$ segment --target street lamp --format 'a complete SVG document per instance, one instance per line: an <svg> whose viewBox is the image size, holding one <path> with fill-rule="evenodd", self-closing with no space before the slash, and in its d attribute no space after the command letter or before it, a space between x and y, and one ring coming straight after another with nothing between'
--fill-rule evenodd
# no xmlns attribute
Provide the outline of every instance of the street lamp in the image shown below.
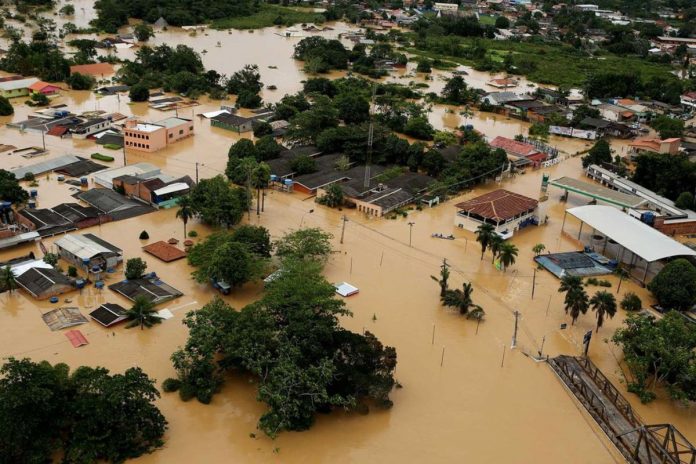
<svg viewBox="0 0 696 464"><path fill-rule="evenodd" d="M314 212L314 209L310 209L310 210L304 213L303 214L301 218L300 224L300 228L302 227L303 221L306 214L310 214Z"/></svg>
<svg viewBox="0 0 696 464"><path fill-rule="evenodd" d="M412 229L415 224L414 222L408 222L409 227L409 247L413 246L412 245Z"/></svg>

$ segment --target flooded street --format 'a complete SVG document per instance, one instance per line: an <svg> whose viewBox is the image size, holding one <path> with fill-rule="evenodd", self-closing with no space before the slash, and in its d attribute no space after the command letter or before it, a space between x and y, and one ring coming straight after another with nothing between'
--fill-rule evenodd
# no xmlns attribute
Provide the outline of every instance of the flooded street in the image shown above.
<svg viewBox="0 0 696 464"><path fill-rule="evenodd" d="M255 400L256 386L241 378L230 378L210 405L181 401L177 394L163 394L158 404L170 424L163 449L135 460L140 463L233 462L293 463L330 462L616 463L624 460L546 364L533 361L544 339L543 354L581 354L582 335L596 325L593 312L581 317L576 325L562 331L558 326L571 320L564 314L558 279L544 271L537 272L533 299L533 245L543 242L551 252L577 250L578 244L560 233L565 207L583 204L572 194L568 203L559 203L561 191L550 186L548 225L525 228L511 240L519 249L518 261L505 273L492 266L490 252L481 260L474 234L454 227L455 203L500 187L538 198L542 171L530 171L502 182L487 184L436 207L391 220L366 217L353 210L339 211L323 207L300 195L269 191L261 217L252 212L250 223L266 226L274 238L300 227L320 227L334 234L334 253L324 272L330 282L346 281L360 288L360 293L345 300L354 317L342 320L345 327L355 331L369 330L399 353L395 377L403 386L392 393L394 408L365 415L336 413L319 417L311 431L282 434L273 441L255 429L265 406ZM168 356L187 339L182 316L210 301L216 294L210 286L195 283L185 260L166 264L140 250L143 245L172 237L183 240L183 224L171 209L80 231L94 233L124 250L124 259L142 257L161 279L185 295L158 307L170 309L176 316L149 330L104 328L92 321L79 327L90 345L74 349L62 332L51 332L39 316L57 305L34 300L23 291L2 294L0 357L23 357L77 365L104 366L116 372L140 365L158 383L175 374ZM272 102L299 90L307 76L291 54L297 39L280 38L271 28L257 31L206 31L193 37L179 29L158 33L151 45L185 43L202 52L205 66L229 74L248 64L258 63L264 85L276 85L279 90L261 92L265 101ZM197 114L218 109L222 102L201 99L199 106L178 111L179 116L193 119L196 135L155 153L126 152L126 163L150 162L169 174L194 176L197 163L202 178L224 173L229 146L240 136L214 127ZM607 342L627 313L620 309L615 319L608 320L591 342L590 357L622 392L647 424L671 422L695 443L694 411L662 397L646 407L624 389L618 348ZM480 326L439 305L438 287L429 276L438 274L443 257L452 265L451 288L474 282L473 301L484 308L487 316ZM428 116L435 127L451 129L469 123L491 139L498 135L510 137L527 131L530 124L478 111L469 119L438 105ZM143 103L129 104L127 96L96 98L92 92L65 91L53 103L65 103L74 112L97 110L121 113L155 121L175 114L153 110ZM30 160L0 152L0 168L9 169L65 154L87 155L99 151L117 158L109 166L123 165L123 153L103 149L92 141L45 137L49 155ZM99 291L92 287L62 296L61 306L78 306L84 315L106 301L129 307L129 301L107 289ZM15 116L0 119L0 143L21 147L42 145L41 135L7 128L4 123L25 119L32 109L15 100ZM73 200L69 186L51 176L38 176L38 208ZM225 298L237 310L260 296L262 285L247 285ZM563 176L583 178L579 156L546 170L552 179ZM551 137L550 144L571 155L591 147L587 142ZM0 261L35 251L40 256L39 245L30 244L0 252ZM653 302L647 291L632 282L624 282L620 293L637 292L645 304ZM517 348L510 351L515 309L522 313ZM464 78L478 88L491 76L474 72ZM440 71L433 73L430 91L438 92L443 84ZM188 226L203 238L211 230L195 222ZM344 243L340 245L341 214L348 214ZM341 24L321 34L331 38L349 27ZM107 285L122 279L123 267L106 278ZM453 241L430 238L435 232L456 235ZM76 1L76 19L86 7L92 2ZM627 142L613 142L614 149L621 153ZM149 241L138 240L141 230L149 232ZM408 222L414 222L411 247ZM56 237L43 241L49 249ZM565 229L578 230L570 220Z"/></svg>

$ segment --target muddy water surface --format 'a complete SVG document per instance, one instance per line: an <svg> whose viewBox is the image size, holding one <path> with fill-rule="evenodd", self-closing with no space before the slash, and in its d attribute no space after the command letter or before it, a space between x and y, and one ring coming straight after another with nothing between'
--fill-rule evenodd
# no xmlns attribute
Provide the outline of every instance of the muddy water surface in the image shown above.
<svg viewBox="0 0 696 464"><path fill-rule="evenodd" d="M505 273L494 269L487 254L482 261L473 234L453 227L454 203L501 186L493 182L439 206L395 220L367 218L352 211L337 212L320 206L302 196L269 191L265 213L248 221L268 227L274 237L303 226L317 226L340 236L340 214L348 214L344 245L334 239L335 252L325 271L329 281L347 281L360 288L360 294L345 300L355 315L342 323L354 331L370 330L398 351L399 363L395 375L404 388L393 391L394 409L362 415L339 413L319 417L310 432L282 434L275 442L258 434L254 426L265 407L255 400L255 385L245 379L230 379L211 405L181 402L176 395L164 394L159 404L170 423L165 448L138 460L143 463L224 462L358 462L603 463L622 462L592 420L579 408L545 364L532 361L545 336L544 354L580 354L582 334L594 326L592 313L582 317L574 327L560 331L559 324L567 321L555 277L538 271L532 300L533 267L531 246L542 241L551 251L576 249L577 243L560 236L564 207L582 203L572 196L568 204L558 203L559 191L551 190L548 209L549 225L523 230L511 240L521 250L516 264ZM127 258L141 256L162 279L182 291L184 296L166 304L176 317L150 330L105 329L92 322L80 327L91 344L74 350L62 332L50 332L39 316L55 306L34 300L21 291L1 295L0 325L6 329L0 340L0 357L16 356L79 365L103 365L116 372L137 365L160 382L174 374L168 357L187 337L181 318L215 296L210 287L193 282L186 261L164 264L142 252L139 232L147 229L152 241L174 237L183 240L183 227L172 209L89 229L123 249ZM154 43L186 43L205 53L206 66L229 73L248 63L259 63L265 83L279 86L276 92L264 91L265 100L275 101L284 93L298 91L305 76L291 57L294 41L277 37L273 28L254 32L210 32L191 37L188 33L174 30L158 35ZM154 154L126 153L128 164L147 160L169 173L194 175L197 162L201 178L224 172L227 148L239 136L212 127L196 114L218 108L220 103L203 99L200 106L179 111L180 116L193 118L197 135ZM445 256L453 267L452 287L471 280L475 287L474 300L486 309L486 320L478 326L443 308L438 303L438 288L432 280ZM129 105L125 96L96 99L90 92L64 92L59 100L75 111L105 110L156 120L175 114L154 111L141 104ZM696 442L693 411L662 399L646 407L627 395L647 423L672 422ZM589 355L618 386L622 380L618 349L606 342L625 315L622 311L594 337ZM478 113L467 121L491 138L497 135L513 136L526 131L526 123ZM84 314L105 301L129 306L127 301L107 289L100 292L92 288L65 295L61 304L78 306ZM72 191L53 176L39 176L39 206L45 208L71 199ZM98 149L92 142L45 137L50 158L65 153L90 154ZM502 187L535 197L539 194L541 171L529 172L504 181ZM0 142L18 146L41 145L41 136L1 127ZM436 126L451 128L464 123L457 109L438 107L429 115ZM262 288L251 284L225 299L237 309L259 297ZM579 158L572 158L547 171L554 177L567 176L582 178ZM587 148L584 142L552 138L551 143L570 154ZM0 167L9 168L33 162L13 155L0 154ZM510 351L515 309L522 313L517 349ZM0 253L1 260L38 250L33 244ZM646 291L626 281L620 292L636 291L646 303L651 301ZM14 120L24 119L32 110L18 103ZM455 241L432 239L432 232L455 234ZM210 231L199 223L188 226L203 237ZM122 270L106 279L111 284L122 277ZM115 166L123 163L121 152L116 152ZM415 222L409 247L409 222ZM488 80L472 73L467 79Z"/></svg>

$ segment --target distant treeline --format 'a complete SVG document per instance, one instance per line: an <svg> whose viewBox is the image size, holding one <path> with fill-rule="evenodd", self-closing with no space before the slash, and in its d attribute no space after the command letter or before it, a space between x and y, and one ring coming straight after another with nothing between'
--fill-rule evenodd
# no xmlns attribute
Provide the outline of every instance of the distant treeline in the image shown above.
<svg viewBox="0 0 696 464"><path fill-rule="evenodd" d="M161 17L165 19L169 25L177 26L198 24L217 19L250 15L257 11L259 3L248 0L198 0L194 1L184 0L99 0L94 4L98 17L91 22L93 26L110 33L114 33L121 26L127 24L129 18L141 19L151 23L156 21Z"/></svg>

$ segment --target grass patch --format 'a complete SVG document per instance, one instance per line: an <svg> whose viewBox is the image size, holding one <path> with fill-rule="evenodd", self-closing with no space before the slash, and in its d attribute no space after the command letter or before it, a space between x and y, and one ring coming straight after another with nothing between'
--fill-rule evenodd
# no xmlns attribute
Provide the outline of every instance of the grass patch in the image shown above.
<svg viewBox="0 0 696 464"><path fill-rule="evenodd" d="M494 26L496 21L496 17L488 15L480 15L479 17L479 21L481 25L485 26L487 25Z"/></svg>
<svg viewBox="0 0 696 464"><path fill-rule="evenodd" d="M110 162L114 161L114 157L106 155L104 155L100 153L94 153L89 156L93 159L106 162Z"/></svg>
<svg viewBox="0 0 696 464"><path fill-rule="evenodd" d="M260 7L259 11L250 16L226 18L214 21L210 26L215 29L256 29L280 25L289 26L300 23L320 23L324 22L324 18L323 14L315 12L311 8L291 7L262 3Z"/></svg>
<svg viewBox="0 0 696 464"><path fill-rule="evenodd" d="M572 47L563 44L502 41L476 38L433 37L426 40L426 49L406 48L409 53L433 59L447 60L475 67L481 67L487 64L496 66L490 71L499 71L505 56L512 53L512 64L517 68L517 74L522 75L537 83L575 87L581 87L590 75L600 72L621 70L639 75L644 79L659 75L664 76L672 74L672 66L668 64L653 63L638 57L628 56L624 57L606 53L593 57L587 56ZM472 58L468 51L477 45L486 49L485 58Z"/></svg>

